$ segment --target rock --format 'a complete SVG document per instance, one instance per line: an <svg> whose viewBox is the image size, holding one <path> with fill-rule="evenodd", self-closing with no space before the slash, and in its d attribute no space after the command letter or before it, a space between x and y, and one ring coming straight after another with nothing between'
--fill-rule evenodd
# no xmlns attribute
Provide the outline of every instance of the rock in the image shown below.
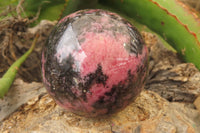
<svg viewBox="0 0 200 133"><path fill-rule="evenodd" d="M86 133L90 132L95 133L151 133L198 133L200 130L200 113L196 109L199 104L198 100L194 102L195 98L199 95L200 72L192 64L186 63L182 63L175 53L165 49L152 34L146 34L147 38L149 37L148 46L150 50L150 71L149 78L145 87L148 90L144 90L139 97L135 101L122 111L110 116L105 117L91 118L81 117L69 112L67 112L57 105L50 96L43 92L45 90L41 83L26 83L21 80L17 80L4 100L0 102L0 108L1 106L0 114L1 118L6 118L0 122L0 132L5 133L9 132L13 133L34 132L50 133L48 132L71 133ZM19 93L21 97L17 97ZM193 101L196 106L194 108ZM13 115L9 113L14 112ZM11 107L7 106L11 104Z"/></svg>
<svg viewBox="0 0 200 133"><path fill-rule="evenodd" d="M26 103L30 100L34 98L36 98L43 93L47 92L46 91L43 87L42 83L32 82L31 84L27 83L20 79L16 79L13 85L7 94L3 99L0 99L0 121L1 121L7 117L12 113L17 110L20 106Z"/></svg>
<svg viewBox="0 0 200 133"><path fill-rule="evenodd" d="M194 104L198 111L200 112L200 96L198 96L194 102Z"/></svg>
<svg viewBox="0 0 200 133"><path fill-rule="evenodd" d="M196 98L200 93L200 72L193 64L189 63L185 63L181 62L181 59L179 59L177 54L167 49L160 43L158 38L156 42L156 37L152 37L152 35L148 33L143 33L144 38L147 38L144 40L152 40L147 42L147 45L150 50L149 73L148 79L146 84L145 89L153 91L157 93L164 98L170 101L175 102L182 102L193 103Z"/></svg>
<svg viewBox="0 0 200 133"><path fill-rule="evenodd" d="M117 14L99 9L92 9L90 10L80 10L65 17L59 21L50 35L45 46L42 51L42 68L43 82L48 92L60 106L77 114L92 117L101 116L105 114L111 114L126 107L131 101L135 99L142 89L146 80L148 65L148 50L141 35L133 25L126 20L122 18Z"/></svg>
<svg viewBox="0 0 200 133"><path fill-rule="evenodd" d="M82 117L69 112L67 112L57 105L49 95L45 95L37 100L33 99L33 102L30 102L23 106L17 111L10 116L10 117L0 124L0 132L6 132L4 131L15 132L39 132L46 133L50 132L69 133L89 133L87 132L97 133L101 132L102 133L133 133L131 132L140 133L190 133L194 133L200 131L200 116L198 111L184 104L176 103L170 103L161 97L157 94L151 91L143 91L139 97L130 105L122 111L110 116L105 117L91 118Z"/></svg>

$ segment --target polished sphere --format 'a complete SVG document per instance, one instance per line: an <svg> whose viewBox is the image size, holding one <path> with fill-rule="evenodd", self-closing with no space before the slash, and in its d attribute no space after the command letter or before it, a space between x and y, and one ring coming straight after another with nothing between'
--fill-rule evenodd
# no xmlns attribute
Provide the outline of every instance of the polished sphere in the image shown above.
<svg viewBox="0 0 200 133"><path fill-rule="evenodd" d="M93 117L101 115L110 114L118 111L124 108L136 98L143 88L147 73L148 63L147 49L141 36L135 27L126 20L114 13L97 9L95 10L82 10L65 17L58 22L48 39L42 53L42 67L43 81L46 88L49 93L59 105L67 110L77 114L89 117Z"/></svg>

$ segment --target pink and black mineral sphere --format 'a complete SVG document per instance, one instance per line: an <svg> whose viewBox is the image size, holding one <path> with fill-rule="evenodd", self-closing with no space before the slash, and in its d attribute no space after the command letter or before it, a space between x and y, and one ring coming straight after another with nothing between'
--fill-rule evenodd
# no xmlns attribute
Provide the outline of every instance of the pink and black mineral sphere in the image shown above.
<svg viewBox="0 0 200 133"><path fill-rule="evenodd" d="M124 108L134 100L139 94L143 88L146 77L148 65L148 60L147 49L141 36L135 27L126 20L114 13L97 9L99 10L82 10L65 17L58 22L48 39L42 53L42 64L43 82L48 92L60 106L71 112L88 117L93 117L101 115L110 114L118 111Z"/></svg>

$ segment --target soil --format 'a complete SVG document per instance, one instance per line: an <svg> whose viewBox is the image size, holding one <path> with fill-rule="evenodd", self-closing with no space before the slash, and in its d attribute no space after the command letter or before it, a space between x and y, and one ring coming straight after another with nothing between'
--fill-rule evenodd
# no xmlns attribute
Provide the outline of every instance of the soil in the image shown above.
<svg viewBox="0 0 200 133"><path fill-rule="evenodd" d="M39 39L38 39L36 47L32 53L20 68L17 77L21 77L24 81L29 82L38 81L36 82L41 82L41 71L40 66L41 54L41 50L44 45L47 38L52 29L55 22L53 22L46 24L45 21L44 21L37 26L33 28L30 28L29 24L30 24L28 19L24 18L10 17L11 18L6 18L0 21L0 52L0 58L1 62L0 67L0 77L3 77L2 76L9 67L15 61L26 52L29 48L36 34L36 32L39 33Z"/></svg>

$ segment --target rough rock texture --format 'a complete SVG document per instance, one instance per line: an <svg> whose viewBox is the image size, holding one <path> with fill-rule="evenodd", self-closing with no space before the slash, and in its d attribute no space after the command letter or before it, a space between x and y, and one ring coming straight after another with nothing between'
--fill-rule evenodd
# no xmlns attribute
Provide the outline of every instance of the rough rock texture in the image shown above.
<svg viewBox="0 0 200 133"><path fill-rule="evenodd" d="M4 98L5 99L0 99L0 121L1 121L15 111L22 105L28 102L29 100L34 98L41 94L46 93L46 90L41 83L32 82L31 84L24 82L20 79L16 79L16 80L13 85L13 86Z"/></svg>
<svg viewBox="0 0 200 133"><path fill-rule="evenodd" d="M149 74L145 89L154 91L161 95L164 98L170 101L178 102L182 102L193 103L198 94L200 94L200 73L199 71L193 64L189 63L183 63L177 54L171 51L166 49L162 44L156 37L151 34L146 33L144 32L143 34L145 38L147 44L150 50Z"/></svg>
<svg viewBox="0 0 200 133"><path fill-rule="evenodd" d="M194 104L198 111L200 112L200 96L198 96L194 102Z"/></svg>
<svg viewBox="0 0 200 133"><path fill-rule="evenodd" d="M46 133L50 132L69 133L114 133L130 133L134 132L139 133L179 133L194 133L200 130L200 116L197 110L192 109L188 107L183 104L177 103L170 103L165 100L155 93L150 91L143 91L139 97L129 106L122 111L114 115L103 118L87 118L76 115L65 111L61 108L47 95L42 96L41 98L37 100L33 99L31 103L30 100L27 104L22 107L1 124L0 127L1 127L0 132L6 131L13 132L39 132Z"/></svg>

